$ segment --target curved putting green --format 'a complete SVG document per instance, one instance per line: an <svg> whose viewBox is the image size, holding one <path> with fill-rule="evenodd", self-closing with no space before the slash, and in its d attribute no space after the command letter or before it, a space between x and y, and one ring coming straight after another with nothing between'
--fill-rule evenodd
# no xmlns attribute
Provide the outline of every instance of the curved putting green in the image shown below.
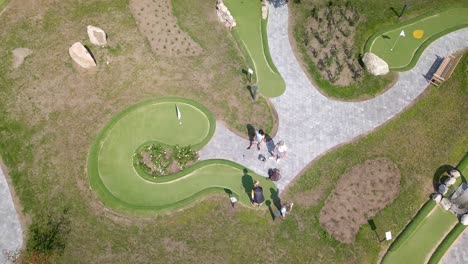
<svg viewBox="0 0 468 264"><path fill-rule="evenodd" d="M433 41L442 36L450 32L463 28L468 27L468 6L459 7L442 10L434 10L428 13L405 22L396 25L373 34L366 44L365 50L373 53L377 55L388 63L390 69L399 71L408 70L415 65L424 49ZM403 30L404 36L400 35Z"/></svg>
<svg viewBox="0 0 468 264"><path fill-rule="evenodd" d="M114 209L127 212L153 214L173 210L188 205L206 194L214 192L230 192L246 205L250 202L248 194L254 180L260 180L264 187L266 196L274 198L277 192L273 184L262 177L253 173L247 174L242 166L235 163L223 160L214 160L202 161L183 171L172 175L161 177L154 181L149 181L139 176L133 165L133 155L138 147L145 142L155 141L170 145L192 145L195 150L204 146L213 135L215 128L215 121L211 113L203 106L191 100L179 98L165 98L140 103L125 110L112 119L99 135L91 150L88 162L88 170L91 186L98 194L105 205ZM177 120L176 105L180 110L182 117L182 124Z"/></svg>
<svg viewBox="0 0 468 264"><path fill-rule="evenodd" d="M254 76L260 92L265 96L270 97L276 97L281 95L285 90L285 83L281 76L274 65L271 59L268 46L268 42L266 34L266 22L262 22L261 13L261 1L241 0L224 0L225 3L236 21L237 25L233 30L233 34L239 44L248 58L250 64L254 71Z"/></svg>

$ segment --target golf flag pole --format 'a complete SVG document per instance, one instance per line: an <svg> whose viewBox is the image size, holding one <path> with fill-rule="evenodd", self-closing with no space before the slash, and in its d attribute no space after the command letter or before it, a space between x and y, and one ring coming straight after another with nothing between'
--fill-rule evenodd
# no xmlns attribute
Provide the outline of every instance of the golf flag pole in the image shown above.
<svg viewBox="0 0 468 264"><path fill-rule="evenodd" d="M400 37L405 37L405 33L404 30L402 30L399 35L396 39L394 43L393 44L392 48L389 50L393 51L393 49L395 46L397 42Z"/></svg>
<svg viewBox="0 0 468 264"><path fill-rule="evenodd" d="M181 113L177 105L176 105L177 119L178 117L179 124L182 124L181 117Z"/></svg>

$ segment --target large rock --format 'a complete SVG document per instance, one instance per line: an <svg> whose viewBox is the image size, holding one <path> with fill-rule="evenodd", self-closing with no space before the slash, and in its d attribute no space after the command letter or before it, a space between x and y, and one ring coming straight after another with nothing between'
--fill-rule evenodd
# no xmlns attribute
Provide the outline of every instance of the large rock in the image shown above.
<svg viewBox="0 0 468 264"><path fill-rule="evenodd" d="M268 17L269 1L267 0L263 0L262 3L261 12L262 10L262 19L266 20Z"/></svg>
<svg viewBox="0 0 468 264"><path fill-rule="evenodd" d="M447 198L443 198L440 203L439 203L442 208L447 211L448 210L451 208L452 204Z"/></svg>
<svg viewBox="0 0 468 264"><path fill-rule="evenodd" d="M219 21L223 23L226 27L231 28L236 26L236 23L233 17L228 9L224 4L222 0L217 0L216 6L217 12L217 14Z"/></svg>
<svg viewBox="0 0 468 264"><path fill-rule="evenodd" d="M461 224L466 225L464 226L468 225L468 216L467 214L463 214L465 215L462 215L460 220Z"/></svg>
<svg viewBox="0 0 468 264"><path fill-rule="evenodd" d="M457 178L461 176L461 173L456 169L452 169L449 171L449 175L455 178Z"/></svg>
<svg viewBox="0 0 468 264"><path fill-rule="evenodd" d="M75 42L69 49L69 53L70 55L77 64L84 68L91 68L96 67L96 63L94 59L87 49L79 42Z"/></svg>
<svg viewBox="0 0 468 264"><path fill-rule="evenodd" d="M15 69L21 66L24 61L25 58L33 53L32 50L25 48L17 48L12 51L13 55L13 68L15 68Z"/></svg>
<svg viewBox="0 0 468 264"><path fill-rule="evenodd" d="M382 59L376 55L372 53L368 52L366 52L363 57L363 61L366 67L366 68L371 74L376 75L384 75L388 73L389 72L389 68L387 63Z"/></svg>
<svg viewBox="0 0 468 264"><path fill-rule="evenodd" d="M447 177L445 181L444 180L444 184L448 187L452 186L454 183L455 185L456 179L457 178L451 177Z"/></svg>
<svg viewBox="0 0 468 264"><path fill-rule="evenodd" d="M89 25L88 24L87 30L88 36L92 44L100 46L104 46L107 45L107 36L104 30L100 29L100 28Z"/></svg>

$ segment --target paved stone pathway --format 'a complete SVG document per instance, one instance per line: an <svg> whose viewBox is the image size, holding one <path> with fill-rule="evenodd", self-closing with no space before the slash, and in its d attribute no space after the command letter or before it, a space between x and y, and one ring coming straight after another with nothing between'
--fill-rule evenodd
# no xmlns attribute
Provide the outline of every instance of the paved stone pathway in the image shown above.
<svg viewBox="0 0 468 264"><path fill-rule="evenodd" d="M464 264L468 263L468 229L466 229L454 243L441 260L441 264Z"/></svg>
<svg viewBox="0 0 468 264"><path fill-rule="evenodd" d="M277 183L277 187L282 190L312 161L332 148L338 145L352 140L361 135L368 133L393 117L403 110L421 94L428 85L425 76L438 56L443 57L467 46L468 40L468 29L464 29L448 34L432 43L425 51L417 64L412 70L400 73L397 83L390 89L383 94L373 99L361 102L345 102L333 100L322 95L309 81L299 64L292 50L288 37L288 8L284 5L270 5L270 13L268 25L268 39L273 61L286 82L286 90L284 94L271 100L279 116L279 127L274 142L284 140L289 149L288 156L277 165L272 159L264 163L257 159L259 153L269 156L265 148L259 152L254 147L250 150L245 150L249 142L230 132L223 124L218 122L215 134L207 146L199 152L202 159L220 158L234 161L243 165L259 174L266 176L268 168L277 167L282 171L282 179Z"/></svg>
<svg viewBox="0 0 468 264"><path fill-rule="evenodd" d="M15 251L21 247L23 243L22 234L22 228L19 222L17 215L6 179L1 168L0 169L0 263L7 263L4 254L2 253L4 250L11 251Z"/></svg>

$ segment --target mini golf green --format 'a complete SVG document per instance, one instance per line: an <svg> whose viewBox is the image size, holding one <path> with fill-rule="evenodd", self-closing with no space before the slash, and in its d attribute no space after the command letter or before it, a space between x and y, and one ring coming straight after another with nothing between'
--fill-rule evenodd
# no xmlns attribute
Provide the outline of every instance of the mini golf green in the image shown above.
<svg viewBox="0 0 468 264"><path fill-rule="evenodd" d="M226 5L236 21L237 25L233 30L234 36L239 43L243 48L250 60L251 66L253 68L259 90L264 96L271 97L276 97L281 95L285 90L285 83L281 76L278 72L271 59L268 46L268 42L266 38L266 25L262 27L261 8L261 1L241 0L224 0Z"/></svg>
<svg viewBox="0 0 468 264"><path fill-rule="evenodd" d="M249 194L254 180L259 180L264 189L266 198L275 198L277 194L274 184L263 177L252 173L245 173L243 167L235 163L224 160L213 160L203 161L176 174L160 177L160 180L150 181L146 180L138 174L133 165L133 155L138 147L142 144L149 141L155 141L170 145L178 145L182 146L191 145L197 150L204 146L213 135L215 128L215 121L211 113L203 106L191 100L179 98L164 98L141 103L127 109L113 118L100 134L92 148L88 162L88 171L92 188L96 191L105 205L117 210L133 213L153 214L173 210L188 205L206 194L216 192L231 193L238 198L240 202L246 205L250 205ZM182 117L182 125L177 121L176 106L180 109Z"/></svg>
<svg viewBox="0 0 468 264"><path fill-rule="evenodd" d="M375 54L387 62L390 69L402 71L414 67L419 57L423 51L431 42L444 35L455 30L463 28L468 26L468 6L447 9L445 10L436 10L379 32L370 37L366 45L366 50ZM406 36L399 36L403 30Z"/></svg>
<svg viewBox="0 0 468 264"><path fill-rule="evenodd" d="M443 210L440 206L435 206L431 213L426 217L420 225L406 241L395 251L388 251L382 263L386 264L393 263L426 263L428 257L448 233L458 222L457 217L451 213Z"/></svg>

